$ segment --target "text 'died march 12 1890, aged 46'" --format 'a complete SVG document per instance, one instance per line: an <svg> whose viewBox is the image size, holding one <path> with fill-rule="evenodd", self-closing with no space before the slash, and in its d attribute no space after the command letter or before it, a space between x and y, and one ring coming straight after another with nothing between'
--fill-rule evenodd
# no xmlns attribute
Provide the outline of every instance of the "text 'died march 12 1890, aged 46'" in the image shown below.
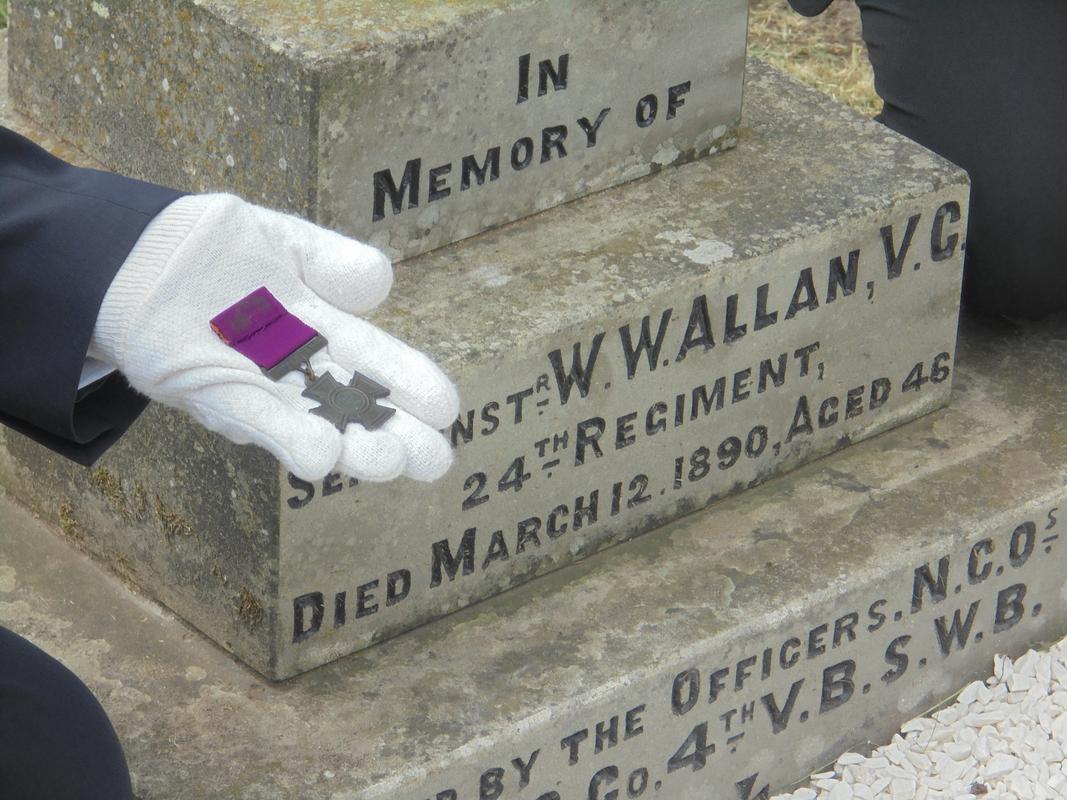
<svg viewBox="0 0 1067 800"><path fill-rule="evenodd" d="M458 377L466 406L448 433L457 451L456 466L442 482L428 486L369 486L333 475L316 484L288 476L282 510L287 525L303 533L283 542L282 631L285 649L291 654L344 642L368 642L439 615L695 509L814 457L947 403L952 374L964 219L960 200L934 196L922 208L850 224L842 233L722 270L660 298L583 327L567 340L516 348L515 357Z"/></svg>

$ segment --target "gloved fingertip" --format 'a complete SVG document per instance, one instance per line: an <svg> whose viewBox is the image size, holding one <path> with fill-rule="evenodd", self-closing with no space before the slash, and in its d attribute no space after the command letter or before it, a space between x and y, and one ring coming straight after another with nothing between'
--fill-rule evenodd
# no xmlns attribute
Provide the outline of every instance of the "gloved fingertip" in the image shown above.
<svg viewBox="0 0 1067 800"><path fill-rule="evenodd" d="M458 391L454 384L442 374L442 379L431 396L427 398L426 407L426 423L439 430L450 427L460 414L461 403Z"/></svg>
<svg viewBox="0 0 1067 800"><path fill-rule="evenodd" d="M454 461L454 453L447 440L437 435L435 444L431 446L423 446L417 453L410 453L405 474L415 480L422 482L433 482L444 476L450 469Z"/></svg>
<svg viewBox="0 0 1067 800"><path fill-rule="evenodd" d="M383 431L370 432L351 426L343 438L343 446L337 468L341 473L369 482L384 482L392 480L403 474L407 465L407 453L403 445L397 437Z"/></svg>
<svg viewBox="0 0 1067 800"><path fill-rule="evenodd" d="M375 248L332 232L325 232L314 253L305 268L305 279L311 289L327 302L349 313L358 314L373 309L386 299L393 285L393 272L391 262L385 254Z"/></svg>
<svg viewBox="0 0 1067 800"><path fill-rule="evenodd" d="M295 476L306 481L319 481L333 471L341 456L343 447L341 437L331 430L324 435L314 436L310 440L288 448L277 454L281 463Z"/></svg>

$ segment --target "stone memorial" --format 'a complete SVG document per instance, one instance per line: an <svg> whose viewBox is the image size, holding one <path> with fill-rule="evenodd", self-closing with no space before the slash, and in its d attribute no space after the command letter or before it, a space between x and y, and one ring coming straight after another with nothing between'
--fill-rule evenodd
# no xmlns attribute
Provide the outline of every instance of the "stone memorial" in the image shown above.
<svg viewBox="0 0 1067 800"><path fill-rule="evenodd" d="M125 744L140 800L590 800L758 800L784 788L852 748L885 741L899 725L989 672L994 653L1020 654L1032 643L1057 640L1067 629L1063 534L1067 467L1067 322L1030 331L963 330L953 405L607 551L374 648L276 685L265 681L157 606L132 593L6 499L0 500L0 622L35 640L72 666L97 691Z"/></svg>
<svg viewBox="0 0 1067 800"><path fill-rule="evenodd" d="M283 679L400 633L653 528L785 470L938 408L950 398L968 188L965 174L912 143L759 66L748 72L748 114L737 149L579 200L401 264L395 291L374 321L434 356L457 380L465 406L450 432L457 451L456 466L437 484L358 485L335 474L314 485L279 472L276 462L254 448L232 446L166 409L153 408L91 472L72 466L14 434L5 434L0 482L67 529L69 535L263 674Z"/></svg>
<svg viewBox="0 0 1067 800"><path fill-rule="evenodd" d="M495 226L731 145L741 106L748 0L586 0L580 3L546 0L410 3L367 0L299 4L252 0L63 3L15 0L11 7L12 91L16 104L113 170L196 191L226 188L250 200L295 212L404 258Z"/></svg>
<svg viewBox="0 0 1067 800"><path fill-rule="evenodd" d="M128 754L139 800L764 800L850 747L887 737L902 722L984 674L993 655L1057 637L1067 630L1062 547L1067 441L1065 323L1030 329L1010 338L975 325L956 336L968 189L965 175L939 158L757 63L746 70L746 107L737 148L665 170L401 263L395 292L374 320L431 354L458 379L464 411L449 432L458 453L453 473L438 484L361 485L336 474L310 485L280 471L267 453L226 443L169 409L154 405L93 470L62 461L19 435L0 428L0 624L26 635L77 671L104 702ZM123 104L116 63L241 75L258 95L247 107L287 114L295 103L312 129L348 73L332 27L321 52L299 47L323 21L296 16L277 38L249 36L261 20L278 22L273 2L159 3L158 32L132 26L125 6L15 4L26 57L59 87L57 65L73 57L99 85L86 115L86 141L129 136L115 149L141 153L143 174L220 175L201 170L197 128L180 150L133 146L144 106ZM474 46L463 33L475 20L501 32L522 15L561 9L551 2L325 5L429 27L440 35L406 38L381 26L378 34L425 64ZM408 253L471 233L462 208L440 202L442 240L388 240ZM0 68L0 119L68 158L88 161L8 107ZM307 170L285 188L261 184L275 203L314 216ZM654 48L672 28L637 24L637 10L677 9L676 4L618 3L636 38ZM552 51L556 19L514 35L521 55ZM141 57L120 43L98 56L96 75L83 56L96 45L141 33ZM549 85L564 67L558 58L544 72L545 106L563 96ZM590 189L575 172L551 189L574 197ZM714 105L693 81L681 112ZM245 128L259 154L278 126ZM648 152L605 184L650 170ZM577 88L579 48L569 52L567 91ZM734 3L710 4L726 22L741 13ZM162 601L206 638L129 586ZM46 92L26 109L46 120ZM292 93L294 63L309 94ZM541 63L531 55L529 104Z"/></svg>

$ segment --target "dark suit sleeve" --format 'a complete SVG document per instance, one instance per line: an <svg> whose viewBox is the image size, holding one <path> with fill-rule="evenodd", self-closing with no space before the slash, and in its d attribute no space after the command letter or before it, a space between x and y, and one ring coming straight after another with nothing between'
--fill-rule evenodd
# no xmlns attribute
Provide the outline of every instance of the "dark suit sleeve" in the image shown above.
<svg viewBox="0 0 1067 800"><path fill-rule="evenodd" d="M789 0L791 6L793 10L805 16L813 17L822 13L834 0Z"/></svg>
<svg viewBox="0 0 1067 800"><path fill-rule="evenodd" d="M101 302L117 271L152 218L182 194L177 191L104 172L76 167L57 159L20 135L0 126L0 422L81 463L91 463L123 433L148 402L130 389L120 375L114 374L93 391L79 398L78 384Z"/></svg>

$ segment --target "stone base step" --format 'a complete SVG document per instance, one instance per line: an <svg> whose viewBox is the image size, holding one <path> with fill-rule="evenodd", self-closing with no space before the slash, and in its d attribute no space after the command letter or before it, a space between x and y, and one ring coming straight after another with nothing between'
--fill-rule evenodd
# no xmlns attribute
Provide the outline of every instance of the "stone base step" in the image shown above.
<svg viewBox="0 0 1067 800"><path fill-rule="evenodd" d="M69 664L100 695L126 745L141 800L233 798L244 800L419 800L644 798L752 800L802 777L850 747L885 738L901 723L989 670L993 653L1020 653L1029 642L1055 639L1067 632L1063 522L1067 509L1067 321L1020 331L969 325L963 333L953 405L674 523L369 651L345 658L280 685L265 682L156 605L131 592L6 498L0 506L0 623L24 634Z"/></svg>
<svg viewBox="0 0 1067 800"><path fill-rule="evenodd" d="M471 0L443 3L405 3L356 0L295 6L264 0L157 0L147 3L11 1L12 89L20 108L119 172L195 191L226 189L259 203L290 210L405 258L582 196L733 145L741 109L748 3L744 0L586 0L580 4L551 0Z"/></svg>
<svg viewBox="0 0 1067 800"><path fill-rule="evenodd" d="M964 173L907 140L756 63L748 69L746 114L737 149L582 199L406 262L375 323L433 355L457 381L465 407L451 432L458 453L453 471L436 484L353 485L336 474L313 486L279 472L277 463L259 448L234 446L171 410L153 406L92 471L72 465L16 434L0 432L0 485L67 531L72 539L270 678L286 678L430 621L669 521L807 461L938 408L949 400L968 190Z"/></svg>

